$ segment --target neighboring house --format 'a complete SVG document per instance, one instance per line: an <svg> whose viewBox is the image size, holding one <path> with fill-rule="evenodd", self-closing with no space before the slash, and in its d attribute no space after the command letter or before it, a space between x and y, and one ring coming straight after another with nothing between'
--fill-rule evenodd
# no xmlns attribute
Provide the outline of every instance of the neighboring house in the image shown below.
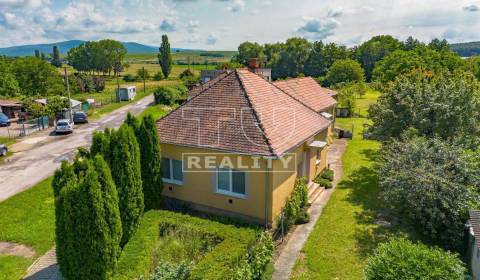
<svg viewBox="0 0 480 280"><path fill-rule="evenodd" d="M0 100L0 106L1 112L2 112L10 119L14 119L18 118L20 113L24 110L22 103L16 101L10 100Z"/></svg>
<svg viewBox="0 0 480 280"><path fill-rule="evenodd" d="M82 102L74 99L70 99L72 110L73 113L77 112L82 111ZM65 108L62 115L61 116L57 116L57 118L61 118L70 119L70 115L69 112L70 108ZM46 104L47 106L47 99L43 98L44 99L38 99L34 101L38 103L39 103L45 106ZM62 97L65 98L67 97Z"/></svg>
<svg viewBox="0 0 480 280"><path fill-rule="evenodd" d="M328 119L332 120L331 126L329 128L329 136L332 133L335 121L335 108L337 104L336 97L338 92L320 86L312 77L304 77L298 78L279 81L272 83L295 98L300 102L311 108Z"/></svg>
<svg viewBox="0 0 480 280"><path fill-rule="evenodd" d="M480 280L480 210L469 210L470 219L469 224L470 224L469 229L469 237L468 254L468 258L470 265L473 280Z"/></svg>
<svg viewBox="0 0 480 280"><path fill-rule="evenodd" d="M328 134L332 121L307 105L298 101L297 92L283 90L248 69L237 69L222 74L209 81L208 86L193 91L188 101L159 120L157 126L162 147L162 171L165 185L163 193L167 202L182 203L186 202L195 209L225 215L239 216L251 221L272 226L276 220L293 189L295 181L298 177L306 176L311 188L319 187L311 182L320 171L327 167ZM334 104L332 97L326 95L327 104Z"/></svg>

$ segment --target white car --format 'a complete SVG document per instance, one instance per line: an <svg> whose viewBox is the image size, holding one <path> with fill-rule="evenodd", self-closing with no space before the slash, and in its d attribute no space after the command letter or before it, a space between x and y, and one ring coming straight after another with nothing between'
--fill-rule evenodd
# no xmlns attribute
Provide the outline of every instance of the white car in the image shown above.
<svg viewBox="0 0 480 280"><path fill-rule="evenodd" d="M73 128L74 124L68 119L61 119L57 121L55 129L55 133L58 134L73 133Z"/></svg>

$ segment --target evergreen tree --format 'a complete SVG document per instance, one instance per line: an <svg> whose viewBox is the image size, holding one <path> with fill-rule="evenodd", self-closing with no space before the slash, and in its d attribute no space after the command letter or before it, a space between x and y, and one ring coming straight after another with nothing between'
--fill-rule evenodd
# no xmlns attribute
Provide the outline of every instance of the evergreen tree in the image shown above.
<svg viewBox="0 0 480 280"><path fill-rule="evenodd" d="M129 112L128 111L127 116L124 122L131 127L134 131L137 137L138 142L141 144L139 139L138 138L137 132L140 126L140 123L138 119L133 115Z"/></svg>
<svg viewBox="0 0 480 280"><path fill-rule="evenodd" d="M53 190L60 191L56 201L56 213L59 218L57 222L57 232L61 232L57 237L57 248L58 260L63 276L67 279L95 279L102 280L109 279L114 270L119 251L119 242L121 233L118 209L114 202L115 198L114 187L105 163L99 156L93 160L78 157L72 167L64 163L61 170L56 173ZM73 173L72 169L79 173Z"/></svg>
<svg viewBox="0 0 480 280"><path fill-rule="evenodd" d="M137 228L144 209L144 205L142 187L139 146L132 128L124 124L116 131L111 134L110 149L110 164L112 175L116 185L119 197L119 206L121 218L123 235L120 243L122 247L126 244Z"/></svg>
<svg viewBox="0 0 480 280"><path fill-rule="evenodd" d="M158 209L161 205L161 196L163 187L161 171L161 157L160 144L154 118L150 115L145 115L137 133L137 138L140 144L141 160L141 169L143 185L144 200L146 209Z"/></svg>
<svg viewBox="0 0 480 280"><path fill-rule="evenodd" d="M117 261L120 256L121 251L119 247L122 235L122 227L119 208L119 200L117 190L111 174L110 169L104 159L99 154L93 158L93 164L98 175L98 179L101 187L103 201L103 205L107 230L108 240L105 249L105 256L106 264L113 269L116 267Z"/></svg>
<svg viewBox="0 0 480 280"><path fill-rule="evenodd" d="M162 41L161 45L159 49L158 60L165 78L169 78L168 77L171 71L172 65L172 60L170 46L168 39L168 37L165 33L165 35L162 35Z"/></svg>
<svg viewBox="0 0 480 280"><path fill-rule="evenodd" d="M60 53L57 46L53 46L53 51L51 64L56 67L61 67L62 65L62 63L60 57Z"/></svg>
<svg viewBox="0 0 480 280"><path fill-rule="evenodd" d="M41 60L43 61L47 60L45 53L42 52L40 58L41 56Z"/></svg>
<svg viewBox="0 0 480 280"><path fill-rule="evenodd" d="M92 156L94 156L98 154L102 155L104 159L108 162L110 162L110 136L111 134L109 129L108 128L103 132L99 132L101 131L94 132L92 142L92 144L90 148L90 152Z"/></svg>
<svg viewBox="0 0 480 280"><path fill-rule="evenodd" d="M34 50L34 53L36 58L40 58L40 51L38 50Z"/></svg>

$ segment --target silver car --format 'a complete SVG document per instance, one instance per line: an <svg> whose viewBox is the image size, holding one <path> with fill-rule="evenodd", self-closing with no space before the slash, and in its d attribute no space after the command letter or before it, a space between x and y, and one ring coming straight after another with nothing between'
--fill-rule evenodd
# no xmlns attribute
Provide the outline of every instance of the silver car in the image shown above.
<svg viewBox="0 0 480 280"><path fill-rule="evenodd" d="M68 119L61 119L57 121L55 129L55 133L58 134L73 133L73 128L74 124Z"/></svg>

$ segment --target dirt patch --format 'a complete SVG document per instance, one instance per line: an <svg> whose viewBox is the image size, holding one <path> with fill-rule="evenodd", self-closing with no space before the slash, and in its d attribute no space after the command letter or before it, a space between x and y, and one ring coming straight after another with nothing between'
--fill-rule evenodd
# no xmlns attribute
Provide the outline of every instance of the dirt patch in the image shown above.
<svg viewBox="0 0 480 280"><path fill-rule="evenodd" d="M9 242L0 242L0 254L7 255L21 256L22 257L30 258L35 256L35 251L31 248L27 246L21 244Z"/></svg>

